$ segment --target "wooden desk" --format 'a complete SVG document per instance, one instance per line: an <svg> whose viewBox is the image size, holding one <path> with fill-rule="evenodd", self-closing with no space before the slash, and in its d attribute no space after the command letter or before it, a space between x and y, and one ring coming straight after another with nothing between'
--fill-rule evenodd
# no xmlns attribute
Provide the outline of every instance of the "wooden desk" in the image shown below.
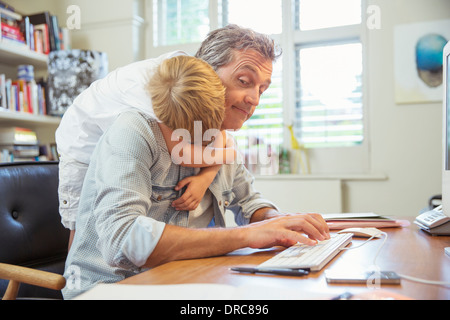
<svg viewBox="0 0 450 320"><path fill-rule="evenodd" d="M234 266L255 266L268 259L282 249L276 248L265 250L241 249L225 256L200 259L170 262L120 282L122 284L175 284L198 283L218 283L238 286L245 285L262 285L282 287L313 292L326 292L332 294L340 294L345 291L355 293L368 292L366 285L347 285L327 284L323 270L332 270L356 268L370 268L376 253L383 240L373 240L358 249L344 251L337 256L320 272L312 273L305 277L292 277L256 274L242 274L233 272L228 269ZM432 237L419 229L415 224L405 228L386 228L382 230L388 233L388 238L377 259L377 265L383 270L388 270L407 275L429 280L436 280L450 282L450 257L446 256L443 248L450 247L450 237ZM450 287L423 284L402 279L401 285L383 285L382 288L414 299L450 300ZM351 247L363 242L362 238L354 238Z"/></svg>

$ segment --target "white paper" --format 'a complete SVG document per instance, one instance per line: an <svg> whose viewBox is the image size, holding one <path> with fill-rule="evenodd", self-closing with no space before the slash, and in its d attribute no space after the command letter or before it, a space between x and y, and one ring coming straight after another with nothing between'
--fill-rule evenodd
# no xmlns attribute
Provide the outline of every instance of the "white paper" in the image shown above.
<svg viewBox="0 0 450 320"><path fill-rule="evenodd" d="M100 284L89 291L78 296L73 300L300 300L323 299L330 299L332 295L323 293L305 292L301 290L294 290L289 288L268 286L246 286L236 287L224 284L185 284L163 285L137 285L115 284Z"/></svg>

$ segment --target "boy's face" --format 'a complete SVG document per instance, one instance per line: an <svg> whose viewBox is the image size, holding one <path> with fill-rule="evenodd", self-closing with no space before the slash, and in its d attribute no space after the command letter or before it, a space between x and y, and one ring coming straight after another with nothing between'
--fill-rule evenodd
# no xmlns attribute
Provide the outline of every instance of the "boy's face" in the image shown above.
<svg viewBox="0 0 450 320"><path fill-rule="evenodd" d="M272 61L269 59L262 58L260 54L253 50L246 51L235 51L235 57L232 62L218 69L217 73L226 88L225 117L221 130L237 130L241 128L245 121L249 119L254 113L256 106L258 106L261 94L269 87L273 70Z"/></svg>

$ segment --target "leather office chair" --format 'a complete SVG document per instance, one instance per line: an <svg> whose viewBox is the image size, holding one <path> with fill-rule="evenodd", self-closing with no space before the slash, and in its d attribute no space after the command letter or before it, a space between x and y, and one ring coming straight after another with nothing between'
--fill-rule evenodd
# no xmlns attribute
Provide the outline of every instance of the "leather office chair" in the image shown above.
<svg viewBox="0 0 450 320"><path fill-rule="evenodd" d="M58 190L58 162L28 162L26 163L0 164L0 296L4 299L29 298L62 299L61 289L65 286L65 280L62 276L68 247L69 231L62 226L59 213Z"/></svg>

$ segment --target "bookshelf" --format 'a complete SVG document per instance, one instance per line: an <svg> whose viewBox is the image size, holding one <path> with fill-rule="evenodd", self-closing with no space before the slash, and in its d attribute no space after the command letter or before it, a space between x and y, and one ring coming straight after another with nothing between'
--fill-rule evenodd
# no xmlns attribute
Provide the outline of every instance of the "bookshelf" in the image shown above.
<svg viewBox="0 0 450 320"><path fill-rule="evenodd" d="M0 74L4 74L11 78L17 77L17 67L20 65L32 65L35 71L35 75L47 75L47 67L48 55L31 50L27 45L11 43L0 38ZM0 107L0 128L9 127L20 127L32 130L36 133L40 144L50 144L55 142L54 134L60 122L60 118L51 116L34 114L18 111L9 110ZM22 16L14 12L10 12L0 8L0 15L6 15L18 20L22 19Z"/></svg>

